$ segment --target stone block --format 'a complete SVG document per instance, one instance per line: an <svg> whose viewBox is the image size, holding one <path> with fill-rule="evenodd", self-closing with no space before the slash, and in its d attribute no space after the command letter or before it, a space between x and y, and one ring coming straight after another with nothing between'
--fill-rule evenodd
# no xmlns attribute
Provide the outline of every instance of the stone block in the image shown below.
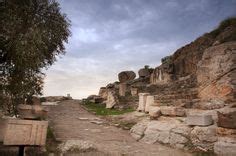
<svg viewBox="0 0 236 156"><path fill-rule="evenodd" d="M203 127L195 126L191 132L190 135L191 140L192 144L196 147L200 147L200 149L203 149L207 151L209 150L213 150L214 142L218 141L217 140L216 131L216 126L212 125L214 126Z"/></svg>
<svg viewBox="0 0 236 156"><path fill-rule="evenodd" d="M224 137L220 137L219 139L218 137L218 141L214 144L214 153L218 155L233 156L235 156L236 154L236 138L234 137L235 138Z"/></svg>
<svg viewBox="0 0 236 156"><path fill-rule="evenodd" d="M160 106L161 111L162 115L169 116L181 116L179 117L184 116L185 116L185 112L184 108L179 107L165 106Z"/></svg>
<svg viewBox="0 0 236 156"><path fill-rule="evenodd" d="M5 132L4 141L4 145L36 145L40 146L45 145L46 141L47 129L48 125L48 121L44 121L26 120L13 120L13 119L8 121L7 128Z"/></svg>
<svg viewBox="0 0 236 156"><path fill-rule="evenodd" d="M146 101L148 95L151 95L148 93L139 93L139 105L137 109L139 111L145 111Z"/></svg>
<svg viewBox="0 0 236 156"><path fill-rule="evenodd" d="M208 126L213 124L213 120L211 115L203 114L188 114L186 120L187 125L191 125L202 126Z"/></svg>
<svg viewBox="0 0 236 156"><path fill-rule="evenodd" d="M127 89L127 84L125 83L120 83L119 86L119 95L121 96L125 96Z"/></svg>
<svg viewBox="0 0 236 156"><path fill-rule="evenodd" d="M154 105L154 96L148 95L146 98L145 112L149 113L147 112L149 112L149 107Z"/></svg>
<svg viewBox="0 0 236 156"><path fill-rule="evenodd" d="M160 115L161 117L161 111L159 107L155 106L149 106L149 114L152 119L155 119L159 117Z"/></svg>

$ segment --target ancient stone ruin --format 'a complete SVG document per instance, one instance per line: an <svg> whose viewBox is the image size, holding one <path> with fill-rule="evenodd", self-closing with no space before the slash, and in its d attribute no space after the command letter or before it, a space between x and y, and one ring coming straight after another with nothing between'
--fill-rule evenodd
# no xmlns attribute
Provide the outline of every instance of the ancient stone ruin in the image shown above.
<svg viewBox="0 0 236 156"><path fill-rule="evenodd" d="M171 55L162 59L162 64L153 69L146 66L138 71L139 77L135 79L135 73L132 71L124 71L118 74L119 82L113 83L101 88L98 95L102 97L108 108L124 108L131 107L137 109L137 111L149 113L151 120L141 122L136 124L131 130L131 134L137 140L149 143L159 142L183 149L195 149L205 151L213 151L218 154L223 154L236 155L236 40L235 42L236 26L235 23L222 24L216 29L209 33L205 34L189 44L179 49Z"/></svg>

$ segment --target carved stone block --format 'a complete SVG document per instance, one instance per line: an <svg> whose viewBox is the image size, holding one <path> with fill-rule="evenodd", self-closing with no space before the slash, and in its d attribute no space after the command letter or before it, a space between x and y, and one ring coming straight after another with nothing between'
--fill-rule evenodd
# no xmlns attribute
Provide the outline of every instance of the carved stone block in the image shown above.
<svg viewBox="0 0 236 156"><path fill-rule="evenodd" d="M8 123L5 134L4 139L4 145L36 145L41 146L45 145L46 141L47 129L48 125L48 121L44 121L24 120L18 120L14 119L16 120L9 120Z"/></svg>

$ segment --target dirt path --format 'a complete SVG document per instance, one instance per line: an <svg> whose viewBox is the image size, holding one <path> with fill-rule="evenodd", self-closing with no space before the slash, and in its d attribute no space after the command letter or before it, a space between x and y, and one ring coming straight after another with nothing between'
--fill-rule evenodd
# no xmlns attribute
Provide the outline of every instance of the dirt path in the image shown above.
<svg viewBox="0 0 236 156"><path fill-rule="evenodd" d="M107 153L113 153L121 155L123 154L132 155L150 155L173 156L186 156L191 154L175 149L170 148L159 144L151 145L135 141L131 136L128 131L120 129L116 127L105 124L104 125L105 121L92 114L88 112L75 100L70 100L62 102L56 106L50 106L49 119L52 123L55 134L57 140L63 141L68 140L83 140L88 141L95 145L98 150Z"/></svg>

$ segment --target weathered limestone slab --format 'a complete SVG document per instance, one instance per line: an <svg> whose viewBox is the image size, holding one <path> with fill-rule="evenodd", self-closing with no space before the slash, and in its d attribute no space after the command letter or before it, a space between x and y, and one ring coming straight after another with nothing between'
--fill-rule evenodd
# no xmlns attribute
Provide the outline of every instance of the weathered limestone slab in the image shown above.
<svg viewBox="0 0 236 156"><path fill-rule="evenodd" d="M170 116L185 116L185 112L184 108L177 107L167 106L160 106L161 112L163 115Z"/></svg>
<svg viewBox="0 0 236 156"><path fill-rule="evenodd" d="M148 95L151 95L148 93L139 93L139 105L137 109L139 111L145 111L146 101Z"/></svg>
<svg viewBox="0 0 236 156"><path fill-rule="evenodd" d="M148 123L146 122L142 122L138 123L131 128L130 133L132 137L136 140L140 140L144 135L144 130L145 132Z"/></svg>
<svg viewBox="0 0 236 156"><path fill-rule="evenodd" d="M149 107L154 105L154 96L150 95L149 94L146 98L145 112L149 112Z"/></svg>
<svg viewBox="0 0 236 156"><path fill-rule="evenodd" d="M190 136L192 144L196 147L200 147L200 149L208 150L212 150L214 145L214 141L215 142L217 141L216 130L216 126L212 125L213 126L203 127L195 126L191 132Z"/></svg>
<svg viewBox="0 0 236 156"><path fill-rule="evenodd" d="M169 120L159 121L153 120L149 122L146 129L144 133L144 137L140 140L142 141L149 144L152 144L156 142L167 144L171 143L170 142L170 138L171 130L177 127L180 123L179 121L175 120Z"/></svg>
<svg viewBox="0 0 236 156"><path fill-rule="evenodd" d="M236 138L234 137L235 138L224 137L221 137L217 139L219 140L214 144L214 153L218 154L216 155L221 155L232 156L236 155Z"/></svg>
<svg viewBox="0 0 236 156"><path fill-rule="evenodd" d="M211 115L203 114L188 114L186 120L187 125L191 125L204 126L208 126L213 124L213 120Z"/></svg>
<svg viewBox="0 0 236 156"><path fill-rule="evenodd" d="M138 94L138 88L136 88L132 87L131 90L131 95L133 96L137 96Z"/></svg>
<svg viewBox="0 0 236 156"><path fill-rule="evenodd" d="M8 123L4 138L4 145L38 145L40 146L45 145L46 141L47 129L48 125L48 121L44 121L26 120L9 120Z"/></svg>
<svg viewBox="0 0 236 156"><path fill-rule="evenodd" d="M155 119L159 117L160 115L161 117L161 111L159 107L155 106L149 106L149 114L151 118L151 119Z"/></svg>
<svg viewBox="0 0 236 156"><path fill-rule="evenodd" d="M119 86L119 95L121 96L125 96L127 89L127 84L125 83L120 83Z"/></svg>
<svg viewBox="0 0 236 156"><path fill-rule="evenodd" d="M109 90L108 93L107 99L106 102L106 108L113 108L117 103L117 98L114 92Z"/></svg>

